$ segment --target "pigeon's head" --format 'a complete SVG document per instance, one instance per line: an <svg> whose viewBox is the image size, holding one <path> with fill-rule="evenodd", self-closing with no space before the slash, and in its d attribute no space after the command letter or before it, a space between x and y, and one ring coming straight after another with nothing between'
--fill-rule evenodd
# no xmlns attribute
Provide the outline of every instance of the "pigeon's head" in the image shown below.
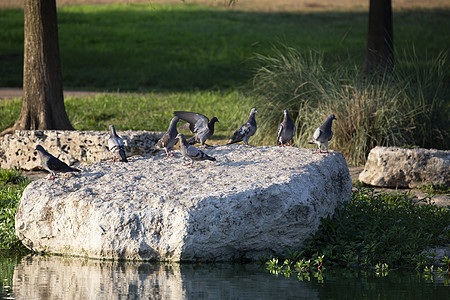
<svg viewBox="0 0 450 300"><path fill-rule="evenodd" d="M39 152L46 152L44 148L40 145L37 145L34 150L38 151Z"/></svg>
<svg viewBox="0 0 450 300"><path fill-rule="evenodd" d="M256 109L257 108L252 108L250 114L254 114L258 113Z"/></svg>
<svg viewBox="0 0 450 300"><path fill-rule="evenodd" d="M334 114L330 114L328 117L328 119L333 120L337 120L337 119Z"/></svg>
<svg viewBox="0 0 450 300"><path fill-rule="evenodd" d="M116 131L114 125L109 125L109 129L112 135L113 133L115 136Z"/></svg>
<svg viewBox="0 0 450 300"><path fill-rule="evenodd" d="M288 116L288 110L286 110L288 109L284 110L284 116Z"/></svg>
<svg viewBox="0 0 450 300"><path fill-rule="evenodd" d="M210 122L213 123L218 122L220 121L216 118L218 117L215 117L211 118Z"/></svg>

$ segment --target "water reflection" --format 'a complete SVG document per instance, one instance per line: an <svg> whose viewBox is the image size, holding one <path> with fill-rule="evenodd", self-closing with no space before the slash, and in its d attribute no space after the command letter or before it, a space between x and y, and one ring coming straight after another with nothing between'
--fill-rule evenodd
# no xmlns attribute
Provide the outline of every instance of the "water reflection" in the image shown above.
<svg viewBox="0 0 450 300"><path fill-rule="evenodd" d="M274 277L255 265L220 264L216 265L172 264L160 264L140 262L119 262L91 260L80 258L30 255L23 258L14 270L13 285L15 299L169 299L278 299L281 294L283 299L318 299L318 294L308 283L300 282L295 278Z"/></svg>

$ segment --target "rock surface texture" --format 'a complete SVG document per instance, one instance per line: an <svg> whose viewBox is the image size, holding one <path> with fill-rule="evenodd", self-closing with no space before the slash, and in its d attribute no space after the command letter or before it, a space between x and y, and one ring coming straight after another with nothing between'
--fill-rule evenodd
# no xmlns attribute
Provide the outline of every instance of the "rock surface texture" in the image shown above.
<svg viewBox="0 0 450 300"><path fill-rule="evenodd" d="M301 249L305 239L317 230L321 218L333 213L337 204L350 199L352 186L346 161L340 153L332 152L327 155L316 154L314 150L291 147L247 147L243 145L217 146L205 152L215 157L217 161L196 162L193 168L184 167L185 161L176 150L177 157L166 159L164 153L151 157L133 156L128 163L101 162L77 166L83 171L68 177L57 176L55 180L42 179L31 183L24 192L16 214L16 233L25 245L33 250L101 258L138 260L207 261L228 261L244 259L254 260L265 254L283 254L288 248Z"/></svg>
<svg viewBox="0 0 450 300"><path fill-rule="evenodd" d="M429 184L450 186L450 151L418 148L414 149L408 149L393 147L375 147L370 152L364 169L359 176L359 180L366 184L379 187L395 187L403 188L407 187L412 188Z"/></svg>
<svg viewBox="0 0 450 300"><path fill-rule="evenodd" d="M92 162L111 159L111 154L108 148L108 142L109 134L107 130L103 131L58 131L52 130L46 131L34 130L17 130L14 135L7 135L0 139L0 168L19 168L25 170L35 170L40 168L40 160L37 153L34 149L37 144L42 145L48 152L69 165L72 165L77 162ZM152 152L150 148L159 140L163 133L144 131L122 131L117 133L123 138L126 148L126 155L146 155Z"/></svg>

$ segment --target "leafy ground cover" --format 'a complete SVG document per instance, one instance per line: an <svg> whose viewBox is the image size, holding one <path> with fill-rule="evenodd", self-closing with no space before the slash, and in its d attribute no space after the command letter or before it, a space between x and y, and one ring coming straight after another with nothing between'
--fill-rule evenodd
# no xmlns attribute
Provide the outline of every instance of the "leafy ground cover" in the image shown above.
<svg viewBox="0 0 450 300"><path fill-rule="evenodd" d="M420 271L432 273L433 265L433 259L432 254L423 252L424 249L435 246L443 246L448 245L450 238L450 212L449 207L437 207L430 198L419 203L406 193L382 193L376 192L372 189L361 188L353 192L351 200L341 205L333 216L323 219L318 231L307 241L305 249L299 250L288 250L285 257L262 257L261 262L266 265L267 269L274 274L285 274L295 273L301 277L310 271L319 276L323 267L335 266L368 267L381 274L387 274L390 269L400 267L415 267ZM449 258L445 256L441 263L444 267L440 269L442 273L449 273Z"/></svg>
<svg viewBox="0 0 450 300"><path fill-rule="evenodd" d="M15 234L15 215L17 207L23 191L29 182L21 173L21 171L0 169L0 249L23 249L24 247Z"/></svg>

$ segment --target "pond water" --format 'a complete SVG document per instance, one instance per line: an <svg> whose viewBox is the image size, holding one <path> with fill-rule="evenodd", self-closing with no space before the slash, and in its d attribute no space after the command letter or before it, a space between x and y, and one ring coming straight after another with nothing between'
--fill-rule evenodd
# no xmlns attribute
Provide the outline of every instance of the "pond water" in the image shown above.
<svg viewBox="0 0 450 300"><path fill-rule="evenodd" d="M317 273L299 280L295 274L288 278L283 275L272 275L257 264L179 264L139 262L124 262L102 261L69 257L29 255L21 257L13 254L1 254L0 259L0 299L431 299L450 299L450 290L447 278L427 278L412 271L391 270L388 276L378 277L373 270L325 269L321 275Z"/></svg>

